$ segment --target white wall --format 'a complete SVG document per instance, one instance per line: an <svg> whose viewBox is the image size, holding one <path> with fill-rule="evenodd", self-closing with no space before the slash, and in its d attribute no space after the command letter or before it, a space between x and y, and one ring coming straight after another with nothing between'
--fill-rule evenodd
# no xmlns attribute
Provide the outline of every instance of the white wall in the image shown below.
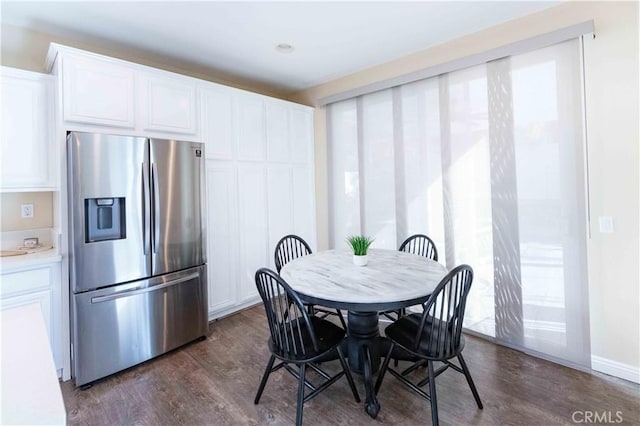
<svg viewBox="0 0 640 426"><path fill-rule="evenodd" d="M596 359L594 367L605 372L632 375L640 371L640 279L638 265L640 257L639 242L639 155L638 10L638 2L567 2L559 6L476 33L315 87L292 95L292 100L315 106L319 98L484 51L509 43L593 19L597 38L585 40L584 47L590 201L591 237L588 243L591 340L591 350ZM319 249L328 247L327 162L325 108L317 108L315 117L318 241ZM613 216L615 232L611 234L598 233L598 216Z"/></svg>

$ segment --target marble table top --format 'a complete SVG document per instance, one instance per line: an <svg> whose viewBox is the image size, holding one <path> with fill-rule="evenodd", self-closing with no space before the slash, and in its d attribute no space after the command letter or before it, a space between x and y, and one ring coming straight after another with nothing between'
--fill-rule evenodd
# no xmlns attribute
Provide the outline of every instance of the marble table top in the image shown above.
<svg viewBox="0 0 640 426"><path fill-rule="evenodd" d="M326 306L350 309L359 305L375 305L376 310L381 308L380 304L391 304L393 309L404 306L402 303L429 296L447 272L445 266L424 257L395 250L369 249L367 266L355 266L352 261L352 252L347 250L332 250L319 252L298 258L285 265L280 274L285 281L304 298L313 302L322 302Z"/></svg>

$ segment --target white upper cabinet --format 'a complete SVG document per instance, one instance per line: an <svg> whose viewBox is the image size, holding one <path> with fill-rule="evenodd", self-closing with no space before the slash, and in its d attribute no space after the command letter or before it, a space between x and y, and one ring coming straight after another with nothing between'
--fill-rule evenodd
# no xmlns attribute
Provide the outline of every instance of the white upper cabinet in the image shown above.
<svg viewBox="0 0 640 426"><path fill-rule="evenodd" d="M296 163L308 163L312 160L313 138L313 114L311 110L306 109L290 108L291 150L291 160Z"/></svg>
<svg viewBox="0 0 640 426"><path fill-rule="evenodd" d="M135 72L131 69L92 58L70 54L63 57L62 69L63 115L64 121L120 127L131 129L135 128L134 93Z"/></svg>
<svg viewBox="0 0 640 426"><path fill-rule="evenodd" d="M1 93L2 115L1 119L0 186L3 190L55 189L56 185L54 176L57 162L53 161L55 149L52 127L53 119L53 80L51 76L37 73L2 67Z"/></svg>
<svg viewBox="0 0 640 426"><path fill-rule="evenodd" d="M73 130L103 132L112 132L138 136L175 138L198 141L199 137L197 80L192 78L52 43L47 60L47 67L60 77L63 115L66 130Z"/></svg>
<svg viewBox="0 0 640 426"><path fill-rule="evenodd" d="M268 102L266 106L266 129L268 161L273 162L288 162L290 158L289 129L288 109L282 103L276 102Z"/></svg>
<svg viewBox="0 0 640 426"><path fill-rule="evenodd" d="M237 123L236 127L238 131L237 140L237 151L239 160L253 160L260 161L265 159L265 114L264 103L261 97L240 94L234 97L236 102L235 117Z"/></svg>
<svg viewBox="0 0 640 426"><path fill-rule="evenodd" d="M201 116L202 140L205 144L205 157L209 159L221 159L228 160L232 158L233 154L234 122L233 124L233 105L232 90L210 84L209 87L201 88L200 92L201 100Z"/></svg>
<svg viewBox="0 0 640 426"><path fill-rule="evenodd" d="M196 87L190 79L158 77L147 74L140 74L141 96L138 98L146 103L140 107L140 115L142 122L143 130L174 133L195 134L197 126L197 100Z"/></svg>

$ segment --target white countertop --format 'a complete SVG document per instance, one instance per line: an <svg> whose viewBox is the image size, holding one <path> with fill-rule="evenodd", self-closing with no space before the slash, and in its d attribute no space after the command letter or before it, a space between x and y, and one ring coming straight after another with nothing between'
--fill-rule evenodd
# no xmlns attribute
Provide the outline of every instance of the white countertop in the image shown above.
<svg viewBox="0 0 640 426"><path fill-rule="evenodd" d="M332 250L319 252L298 258L285 265L280 274L294 290L305 295L326 300L350 303L384 303L414 299L430 294L448 271L443 265L424 257L395 250L370 249L368 253L368 266L354 266L351 251Z"/></svg>
<svg viewBox="0 0 640 426"><path fill-rule="evenodd" d="M1 330L0 393L0 424L61 425L66 424L66 413L41 310L37 303L0 311Z"/></svg>
<svg viewBox="0 0 640 426"><path fill-rule="evenodd" d="M56 248L45 251L23 255L0 257L0 273L4 273L31 268L46 264L59 262L63 259Z"/></svg>

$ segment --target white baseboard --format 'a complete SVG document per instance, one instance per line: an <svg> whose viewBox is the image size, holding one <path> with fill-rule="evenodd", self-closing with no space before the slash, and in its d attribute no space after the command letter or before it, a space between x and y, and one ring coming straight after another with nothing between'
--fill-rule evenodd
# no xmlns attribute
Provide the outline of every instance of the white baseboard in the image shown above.
<svg viewBox="0 0 640 426"><path fill-rule="evenodd" d="M593 370L617 377L637 383L640 383L640 368L601 357L593 355L591 357L591 366Z"/></svg>
<svg viewBox="0 0 640 426"><path fill-rule="evenodd" d="M261 302L260 296L255 296L257 297L247 299L241 303L225 308L214 311L209 312L208 319L210 321L216 320L228 316L237 312L251 307Z"/></svg>

